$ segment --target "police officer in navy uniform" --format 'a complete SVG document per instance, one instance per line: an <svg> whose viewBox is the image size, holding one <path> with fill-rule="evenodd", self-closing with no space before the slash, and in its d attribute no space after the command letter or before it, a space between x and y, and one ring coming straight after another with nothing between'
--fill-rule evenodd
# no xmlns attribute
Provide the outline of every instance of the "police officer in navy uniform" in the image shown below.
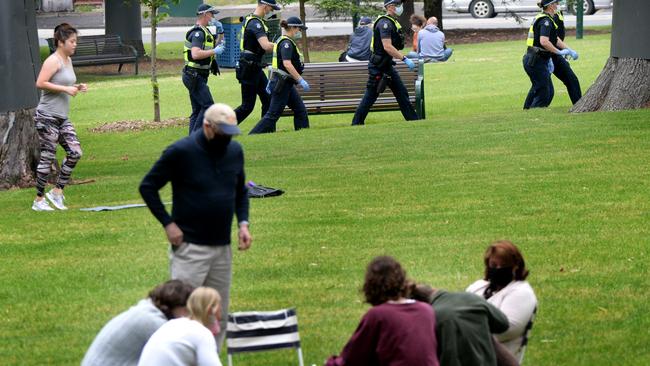
<svg viewBox="0 0 650 366"><path fill-rule="evenodd" d="M531 81L532 85L524 104L524 109L543 107L549 106L553 98L553 88L551 79L551 75L554 70L554 64L552 58L554 55L563 56L569 56L574 59L578 59L578 54L566 46L562 40L558 38L558 27L553 18L557 10L558 4L558 0L543 0L538 4L544 11L536 16L529 30L527 42L527 51L523 58L523 66Z"/></svg>
<svg viewBox="0 0 650 366"><path fill-rule="evenodd" d="M400 51L404 48L404 35L401 25L396 19L403 13L402 0L384 0L384 4L387 14L381 16L374 22L372 40L370 45L372 52L368 66L369 78L366 91L352 121L352 125L363 125L368 112L386 86L390 87L400 107L401 112L406 120L417 120L418 116L409 100L408 92L401 79L399 74L395 69L393 59L403 60L412 71L415 67L414 61L405 57Z"/></svg>
<svg viewBox="0 0 650 366"><path fill-rule="evenodd" d="M249 133L254 134L275 132L277 122L286 106L292 110L294 115L294 130L309 128L308 114L304 104L294 85L299 84L305 92L310 92L310 85L301 77L304 67L302 56L295 41L301 39L303 30L308 28L296 17L291 17L281 22L281 26L284 30L284 35L276 41L273 51L273 59L271 80L266 89L271 95L270 107L264 116Z"/></svg>
<svg viewBox="0 0 650 366"><path fill-rule="evenodd" d="M559 80L563 82L567 89L572 104L575 104L582 96L579 80L571 68L568 61L563 57L554 54L552 58L554 69L553 73ZM554 20L558 27L557 29L558 37L560 40L564 41L566 32L564 22L564 18L562 10L558 10L554 16Z"/></svg>
<svg viewBox="0 0 650 366"><path fill-rule="evenodd" d="M209 25L216 25L216 19L213 17L220 12L215 8L206 4L200 4L197 9L197 21L194 27L186 33L184 47L184 56L185 66L183 69L182 80L189 92L192 109L192 113L190 117L189 133L201 128L205 112L214 102L207 83L209 74L212 70L213 74L218 74L218 67L216 63L215 56L221 54L225 49L224 44L216 44L215 35L206 27Z"/></svg>
<svg viewBox="0 0 650 366"><path fill-rule="evenodd" d="M268 80L263 70L264 66L262 59L265 54L273 51L274 44L268 38L268 28L265 20L272 16L274 11L281 9L275 0L258 0L258 4L254 12L245 18L240 43L240 59L236 71L236 76L241 86L241 96L242 102L240 106L235 109L238 123L240 123L248 117L255 107L256 96L259 96L262 107L262 116L267 113L270 103L270 97L265 90Z"/></svg>

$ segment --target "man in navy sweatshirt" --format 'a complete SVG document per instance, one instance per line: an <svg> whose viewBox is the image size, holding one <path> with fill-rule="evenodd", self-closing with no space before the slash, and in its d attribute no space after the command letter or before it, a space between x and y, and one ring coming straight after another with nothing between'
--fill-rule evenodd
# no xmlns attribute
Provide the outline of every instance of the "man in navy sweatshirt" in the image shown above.
<svg viewBox="0 0 650 366"><path fill-rule="evenodd" d="M231 140L232 136L240 134L235 113L230 107L224 104L213 104L205 113L202 128L168 147L143 180L139 188L142 197L154 216L163 226L170 244L170 264L171 278L182 280L196 287L207 286L216 289L221 296L220 332L216 337L220 349L225 333L228 311L232 256L230 244L233 214L237 214L239 250L247 250L253 241L248 228L249 199L245 179L243 150L239 143ZM171 216L167 213L158 193L169 181L172 186L173 206Z"/></svg>

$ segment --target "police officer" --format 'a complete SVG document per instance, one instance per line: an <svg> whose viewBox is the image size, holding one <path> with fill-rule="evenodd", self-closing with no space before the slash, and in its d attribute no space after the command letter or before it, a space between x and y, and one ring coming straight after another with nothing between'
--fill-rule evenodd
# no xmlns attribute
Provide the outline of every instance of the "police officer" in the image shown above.
<svg viewBox="0 0 650 366"><path fill-rule="evenodd" d="M265 66L262 61L264 55L273 51L274 44L268 38L268 29L265 20L272 16L274 11L281 9L275 0L258 0L257 6L254 12L245 18L240 43L240 59L236 71L236 76L241 86L241 94L242 102L240 106L235 109L238 123L240 123L249 116L255 106L256 96L259 96L262 107L262 116L267 112L270 102L270 97L265 90L268 80L263 70Z"/></svg>
<svg viewBox="0 0 650 366"><path fill-rule="evenodd" d="M554 54L551 59L552 59L554 65L554 69L553 73L559 80L563 82L567 89L572 104L575 104L582 97L579 80L571 68L568 61L563 57ZM554 17L554 20L558 27L557 31L559 40L564 41L566 30L565 32L564 18L562 10L558 10Z"/></svg>
<svg viewBox="0 0 650 366"><path fill-rule="evenodd" d="M304 104L295 87L296 83L300 85L306 93L310 90L309 84L301 77L304 67L301 54L295 41L302 38L302 31L308 28L296 17L291 17L286 20L282 20L281 25L285 34L276 41L273 51L273 59L271 80L265 89L271 96L270 106L267 112L249 134L254 134L275 132L277 122L286 106L293 110L294 116L294 130L309 128L308 114Z"/></svg>
<svg viewBox="0 0 650 366"><path fill-rule="evenodd" d="M531 81L532 85L524 104L524 109L540 107L547 107L551 103L553 96L553 88L550 76L554 70L552 55L569 56L574 59L578 59L578 54L566 46L561 39L558 38L558 27L553 18L557 10L558 4L558 0L543 0L538 4L544 11L536 16L529 30L527 42L527 51L523 58L523 66Z"/></svg>
<svg viewBox="0 0 650 366"><path fill-rule="evenodd" d="M403 12L402 0L384 0L384 4L387 14L380 16L375 22L373 28L373 35L370 47L372 52L368 65L369 79L366 91L352 121L352 125L363 125L368 112L380 94L386 86L390 87L400 107L401 112L406 120L417 120L418 116L409 101L408 92L394 66L393 58L399 59L405 62L411 71L415 68L414 62L399 52L404 48L404 34L401 26L397 19Z"/></svg>
<svg viewBox="0 0 650 366"><path fill-rule="evenodd" d="M214 102L207 83L210 70L214 74L218 74L218 67L216 63L215 56L221 54L225 49L223 44L216 44L215 37L207 27L209 24L216 25L216 19L213 17L220 12L215 8L206 4L200 4L197 9L197 20L195 26L186 33L184 47L184 54L185 66L183 70L182 80L189 92L192 109L192 113L190 119L189 132L191 133L195 130L201 128L204 114L206 109L211 106Z"/></svg>

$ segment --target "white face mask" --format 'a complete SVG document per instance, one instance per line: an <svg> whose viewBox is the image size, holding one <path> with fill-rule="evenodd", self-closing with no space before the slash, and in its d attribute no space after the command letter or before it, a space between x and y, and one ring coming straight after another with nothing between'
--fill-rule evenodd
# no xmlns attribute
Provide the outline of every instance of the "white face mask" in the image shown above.
<svg viewBox="0 0 650 366"><path fill-rule="evenodd" d="M302 33L303 32L299 31L295 33L293 38L296 40L300 40L302 37Z"/></svg>
<svg viewBox="0 0 650 366"><path fill-rule="evenodd" d="M272 16L275 15L275 11L273 10L269 12L270 13L265 14L264 19L267 20L271 19Z"/></svg>
<svg viewBox="0 0 650 366"><path fill-rule="evenodd" d="M395 7L395 12L397 16L401 16L403 12L404 8L403 10L403 6L401 3L400 5Z"/></svg>

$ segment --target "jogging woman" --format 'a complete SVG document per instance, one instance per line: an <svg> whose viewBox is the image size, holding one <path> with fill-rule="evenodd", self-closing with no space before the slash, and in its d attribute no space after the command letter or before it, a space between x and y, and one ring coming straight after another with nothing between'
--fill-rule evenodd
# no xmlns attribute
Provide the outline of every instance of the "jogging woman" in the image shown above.
<svg viewBox="0 0 650 366"><path fill-rule="evenodd" d="M77 93L87 91L87 84L77 84L75 75L70 57L75 53L77 42L77 30L66 22L55 27L54 32L54 39L57 50L44 61L35 86L43 91L34 116L40 144L40 158L37 168L36 190L37 194L32 206L34 211L50 211L54 210L43 197L45 196L57 209L65 210L63 190L68 183L72 172L82 155L82 151L74 127L68 118L70 97L75 97ZM61 145L65 151L66 155L61 165L61 169L54 188L48 192L44 193L52 163L56 160L56 152L57 144Z"/></svg>

